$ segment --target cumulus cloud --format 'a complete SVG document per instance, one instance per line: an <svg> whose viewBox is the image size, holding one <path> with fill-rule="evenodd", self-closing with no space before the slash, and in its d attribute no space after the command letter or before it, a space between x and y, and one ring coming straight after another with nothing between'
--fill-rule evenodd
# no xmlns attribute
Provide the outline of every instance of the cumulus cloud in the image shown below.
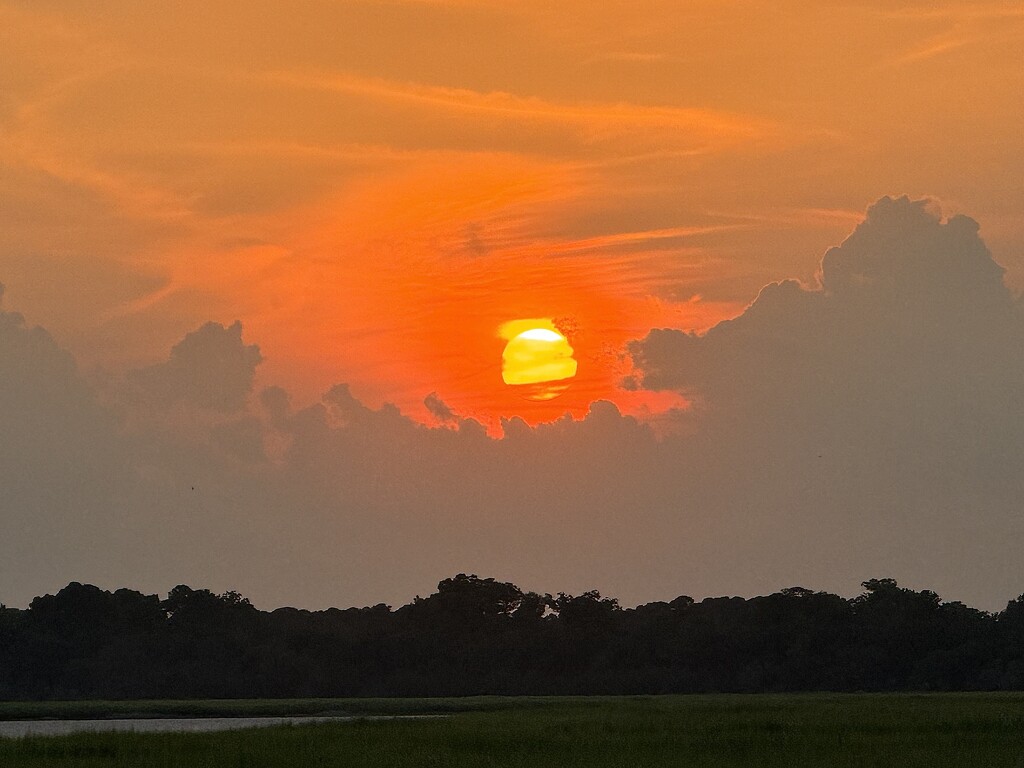
<svg viewBox="0 0 1024 768"><path fill-rule="evenodd" d="M259 495L270 487L258 475L266 463L261 422L243 409L228 414L222 409L242 405L259 352L240 343L240 327L208 326L179 343L167 363L128 377L129 394L112 391L117 381L106 381L101 393L80 373L73 357L42 328L29 326L20 314L0 311L0 580L6 591L0 601L16 604L75 579L115 585L135 582L152 589L165 589L166 580L226 578L233 559L221 555L233 549L241 559L253 556L245 542L244 525L261 513ZM148 410L186 401L196 408L219 408L212 418L191 418Z"/></svg>
<svg viewBox="0 0 1024 768"><path fill-rule="evenodd" d="M243 408L251 391L256 368L262 360L258 346L245 344L242 340L242 325L237 321L229 327L210 322L190 333L172 349L168 361L134 372L132 378L154 401L165 405L183 402L218 411L231 412Z"/></svg>
<svg viewBox="0 0 1024 768"><path fill-rule="evenodd" d="M645 388L674 389L695 397L716 414L765 408L777 413L813 410L840 414L865 405L933 412L937 420L948 421L957 406L999 411L1008 405L1005 398L1020 383L1024 356L1021 315L1002 279L1002 272L979 237L977 223L962 215L943 222L926 201L884 198L870 208L866 219L842 245L829 250L822 261L820 286L808 289L791 280L766 286L742 315L701 335L658 329L630 347Z"/></svg>
<svg viewBox="0 0 1024 768"><path fill-rule="evenodd" d="M112 417L97 404L71 356L42 328L28 326L21 314L0 310L0 583L37 583L52 586L60 564L75 558L95 563L109 556L103 545L109 538L112 509L125 485L123 457Z"/></svg>
<svg viewBox="0 0 1024 768"><path fill-rule="evenodd" d="M979 237L977 223L961 215L943 221L930 202L883 198L869 209L866 219L843 244L825 253L818 287L808 288L791 281L768 285L742 315L699 335L657 329L630 348L645 388L679 390L697 403L692 414L708 463L701 493L706 509L745 510L766 546L798 563L818 562L810 571L848 571L871 563L935 585L971 591L1019 589L1024 576L1013 564L1012 548L1021 545L1022 527L1016 502L1024 488L1024 328L1019 307L1001 280L1002 272ZM778 569L758 552L765 573Z"/></svg>
<svg viewBox="0 0 1024 768"><path fill-rule="evenodd" d="M3 438L0 445L7 461L0 463L0 468L9 469L12 461L29 456L41 458L49 454L74 456L74 444L60 439L65 435L88 435L98 439L107 425L106 416L93 401L91 391L79 374L72 356L60 348L45 329L27 326L22 314L0 310L0 421L3 425Z"/></svg>

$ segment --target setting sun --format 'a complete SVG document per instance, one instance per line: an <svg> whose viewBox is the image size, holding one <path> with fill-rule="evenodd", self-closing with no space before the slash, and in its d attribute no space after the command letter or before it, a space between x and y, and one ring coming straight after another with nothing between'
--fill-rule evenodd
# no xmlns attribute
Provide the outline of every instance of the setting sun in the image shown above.
<svg viewBox="0 0 1024 768"><path fill-rule="evenodd" d="M567 380L575 376L577 371L577 362L573 357L574 351L565 336L556 329L550 320L514 320L499 328L499 334L508 340L502 355L502 378L505 384L515 387L526 397L533 400L549 400L561 394L568 386Z"/></svg>

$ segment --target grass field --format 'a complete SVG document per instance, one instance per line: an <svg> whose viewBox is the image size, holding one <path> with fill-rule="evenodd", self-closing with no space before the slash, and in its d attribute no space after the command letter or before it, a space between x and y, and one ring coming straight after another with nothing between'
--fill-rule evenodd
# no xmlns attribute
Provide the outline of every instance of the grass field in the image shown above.
<svg viewBox="0 0 1024 768"><path fill-rule="evenodd" d="M0 767L15 768L185 767L238 768L446 766L451 768L579 766L635 768L653 766L777 766L781 768L867 766L987 768L1024 765L1024 695L844 695L664 697L534 700L475 699L443 700L451 711L459 700L470 710L481 705L488 711L462 711L444 719L364 721L207 734L87 734L65 737L0 740Z"/></svg>

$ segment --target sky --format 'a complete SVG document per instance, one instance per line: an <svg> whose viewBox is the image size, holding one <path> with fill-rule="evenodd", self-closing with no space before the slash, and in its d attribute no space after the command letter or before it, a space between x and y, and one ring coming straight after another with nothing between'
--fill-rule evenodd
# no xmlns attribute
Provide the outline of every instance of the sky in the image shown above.
<svg viewBox="0 0 1024 768"><path fill-rule="evenodd" d="M991 610L1024 592L1022 493L1024 482L1024 12L1016 2L664 2L432 0L176 3L156 13L128 0L0 2L0 602L16 606L74 580L164 593L177 583L243 592L260 607L401 604L459 571L497 577L540 592L600 590L629 604L688 595L761 594L796 584L854 595L861 580L886 576ZM525 386L508 369L526 331L556 333L558 381Z"/></svg>

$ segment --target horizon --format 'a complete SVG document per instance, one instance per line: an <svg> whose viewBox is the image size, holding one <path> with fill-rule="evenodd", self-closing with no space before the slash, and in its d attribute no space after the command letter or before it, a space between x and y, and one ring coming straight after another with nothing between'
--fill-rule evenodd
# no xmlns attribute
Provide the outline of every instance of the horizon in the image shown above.
<svg viewBox="0 0 1024 768"><path fill-rule="evenodd" d="M682 593L675 595L670 599L655 599L633 605L623 605L615 595L604 594L599 590L585 590L578 595L558 591L554 592L524 589L511 582L504 582L498 578L474 574L458 573L441 579L431 592L425 595L416 594L402 603L379 602L365 605L305 607L286 605L268 607L255 604L245 594L230 589L219 593L204 586L179 584L163 592L147 593L128 586L113 587L72 581L51 593L39 594L32 599L53 597L67 589L75 587L93 588L110 595L122 590L136 593L145 597L170 598L175 590L183 586L194 592L207 592L219 598L236 596L258 611L268 613L283 609L303 611L313 613L335 610L369 610L384 605L391 611L396 611L438 594L444 583L464 577L482 582L495 582L500 585L508 584L521 590L524 595L537 595L541 597L554 599L562 595L569 598L578 598L595 593L603 601L612 601L620 610L632 610L651 605L668 604L679 598L689 598L696 604L705 601L736 598L748 601L787 594L790 590L806 590L811 594L838 597L849 603L869 594L868 584L892 582L893 587L914 593L931 592L937 596L940 605L963 604L959 601L949 599L924 587L919 588L907 586L887 577L875 577L861 581L859 592L855 595L844 595L801 585L790 585L757 595L739 595L713 594L698 596ZM968 605L965 607L989 614L1003 613L1010 605L1018 604L1024 593L1023 588L1021 594L1007 601L1007 605L996 611L986 611ZM30 605L16 606L7 604L0 600L0 608L24 611L29 609Z"/></svg>

